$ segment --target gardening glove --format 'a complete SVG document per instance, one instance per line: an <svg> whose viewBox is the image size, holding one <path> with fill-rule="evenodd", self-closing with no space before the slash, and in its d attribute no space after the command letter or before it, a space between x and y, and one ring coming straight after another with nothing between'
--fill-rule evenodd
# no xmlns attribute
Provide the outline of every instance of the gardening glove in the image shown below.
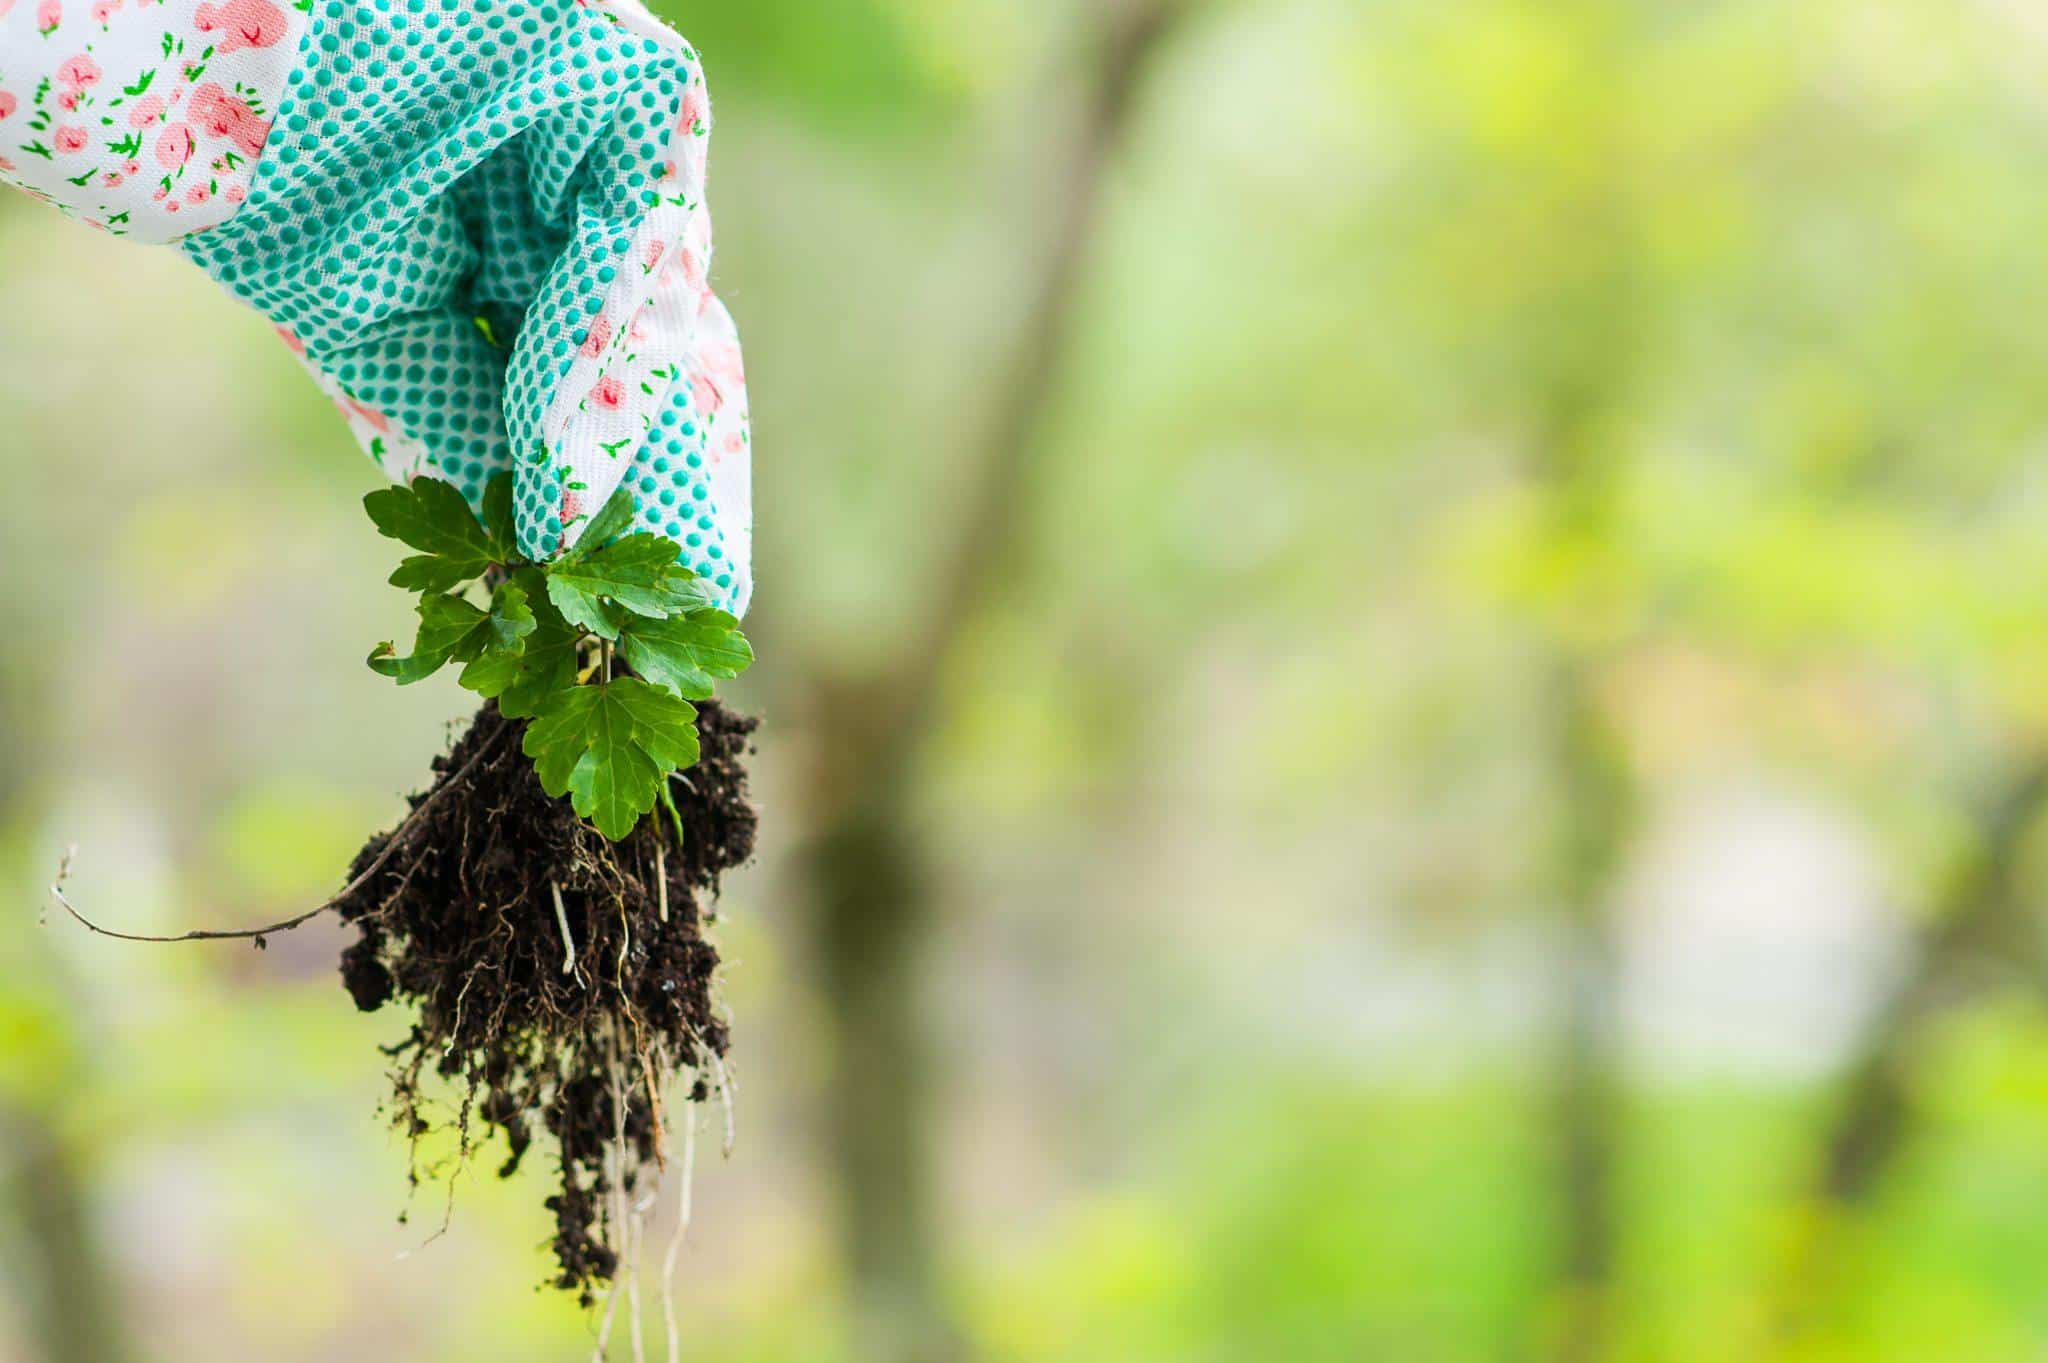
<svg viewBox="0 0 2048 1363"><path fill-rule="evenodd" d="M513 470L520 550L542 561L569 547L620 485L635 492L639 528L673 538L722 606L741 614L751 593L750 437L745 383L736 328L707 283L713 236L704 194L710 111L698 54L631 0L0 0L0 177L111 233L178 246L227 289L266 315L392 479L428 474L454 482L477 507L493 474Z"/></svg>

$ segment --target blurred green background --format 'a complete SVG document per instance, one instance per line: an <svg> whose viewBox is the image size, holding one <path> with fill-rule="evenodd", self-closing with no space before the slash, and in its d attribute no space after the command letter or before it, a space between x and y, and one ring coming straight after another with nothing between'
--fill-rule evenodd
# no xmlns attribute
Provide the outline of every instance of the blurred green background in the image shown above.
<svg viewBox="0 0 2048 1363"><path fill-rule="evenodd" d="M746 334L757 416L761 664L734 694L763 715L761 862L729 885L723 933L740 1094L738 1151L704 1166L681 1286L687 1356L724 1363L1203 1363L1208 1360L2037 1360L2048 1356L2048 133L2048 19L2024 0L1222 0L1159 11L1149 0L790 0L662 7L704 50L718 97L719 281ZM375 1120L383 1043L404 1024L349 1008L329 924L247 948L124 946L37 914L67 844L80 904L139 931L267 922L321 899L366 831L389 822L466 706L451 678L398 693L359 660L406 617L358 501L374 474L280 345L173 254L120 246L12 198L0 206L0 862L13 909L0 924L0 1359L40 1362L581 1358L594 1324L542 1281L542 1180L464 1176L445 1237L441 1187L404 1199L404 1153Z"/></svg>

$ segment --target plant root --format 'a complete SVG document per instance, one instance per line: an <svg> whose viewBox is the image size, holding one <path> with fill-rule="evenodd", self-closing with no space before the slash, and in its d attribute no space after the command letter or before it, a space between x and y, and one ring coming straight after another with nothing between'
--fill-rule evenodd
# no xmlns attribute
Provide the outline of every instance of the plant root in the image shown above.
<svg viewBox="0 0 2048 1363"><path fill-rule="evenodd" d="M248 939L262 950L268 936L297 928L339 907L362 890L407 841L415 828L447 793L462 786L498 745L501 732L475 750L461 769L436 785L399 826L381 839L381 850L368 866L359 869L345 888L323 904L294 917L259 928L230 930L200 930L166 936L127 933L105 927L83 915L67 896L63 888L70 875L77 850L75 845L65 852L49 891L69 916L93 933L122 941L153 944Z"/></svg>
<svg viewBox="0 0 2048 1363"><path fill-rule="evenodd" d="M679 1259L691 1221L696 1139L696 1116L693 1110L685 1110L682 1121L684 1148L678 1176L679 1191L677 1220L663 1261L661 1285L661 1299L666 1338L668 1363L680 1363L680 1337L676 1309L674 1287Z"/></svg>
<svg viewBox="0 0 2048 1363"><path fill-rule="evenodd" d="M602 1296L601 1355L623 1296L636 1358L644 1352L631 1263L675 1123L663 1100L685 1058L693 1077L683 1101L706 1103L714 1092L703 1076L717 1073L716 1093L729 1106L728 1029L713 1003L718 956L702 929L721 874L752 856L756 825L742 764L756 722L708 702L700 707L701 762L678 788L674 821L650 816L624 841L612 844L542 789L518 742L523 725L487 706L436 769L442 776L398 829L370 840L358 856L350 889L333 905L360 936L342 955L342 980L365 1012L399 1000L417 1010L410 1032L392 1047L390 1119L412 1145L415 1177L436 1172L420 1163L436 1082L453 1085L464 1096L455 1132L457 1168L488 1139L502 1134L510 1151L499 1172L510 1177L540 1140L553 1141L554 1283L594 1307ZM689 1163L694 1120L681 1117Z"/></svg>

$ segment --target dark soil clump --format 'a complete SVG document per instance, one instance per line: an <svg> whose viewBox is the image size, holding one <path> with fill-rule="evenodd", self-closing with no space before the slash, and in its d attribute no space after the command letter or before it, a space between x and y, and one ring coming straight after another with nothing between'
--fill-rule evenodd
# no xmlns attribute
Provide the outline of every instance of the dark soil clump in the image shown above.
<svg viewBox="0 0 2048 1363"><path fill-rule="evenodd" d="M379 871L338 904L341 916L361 933L342 958L342 980L359 1007L371 1012L396 999L417 1009L417 1021L392 1055L393 1123L415 1143L431 1128L423 1085L435 1074L450 1082L460 1102L454 1122L465 1158L489 1133L503 1133L510 1151L500 1174L511 1176L541 1137L551 1138L559 1159L559 1187L546 1203L556 1220L557 1284L587 1300L617 1270L627 1201L644 1171L665 1161L669 1126L662 1099L678 1069L698 1073L689 1101L710 1096L703 1075L720 1073L730 1037L712 999L718 953L702 934L723 872L752 857L757 823L742 762L757 722L707 701L698 708L703 759L671 783L676 818L659 809L616 845L544 792L520 745L525 726L487 705L448 755L435 762L436 786L412 801L416 810L445 786L459 782L412 824L371 839L355 861L351 878L367 871L396 835L402 841Z"/></svg>

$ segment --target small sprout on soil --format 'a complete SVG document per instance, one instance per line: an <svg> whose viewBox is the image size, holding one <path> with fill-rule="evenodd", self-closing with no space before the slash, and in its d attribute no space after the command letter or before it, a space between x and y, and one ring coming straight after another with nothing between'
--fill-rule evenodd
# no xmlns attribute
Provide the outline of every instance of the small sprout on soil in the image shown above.
<svg viewBox="0 0 2048 1363"><path fill-rule="evenodd" d="M472 1149L471 1104L484 1129L507 1137L509 1176L542 1129L559 1146L560 1186L552 1198L560 1285L590 1301L607 1284L603 1336L624 1287L636 1357L641 1351L636 1266L648 1171L665 1166L668 1121L663 1102L680 1056L718 1077L717 1092L730 1109L726 1029L712 1006L716 955L701 930L720 873L751 855L755 819L739 758L755 725L716 706L713 688L752 664L752 646L664 537L629 532L637 508L624 489L594 519L575 548L543 565L517 555L509 475L488 486L481 519L451 485L428 479L371 493L364 505L382 533L416 550L392 576L393 585L418 593L419 633L407 657L386 642L369 656L370 667L406 685L458 663L460 684L489 701L444 766L464 762L470 750L499 749L463 798L443 808L406 861L389 862L389 846L373 839L359 860L390 863L340 907L362 934L342 963L351 994L368 1010L398 996L418 1005L419 1021L394 1054L394 1122L412 1132L423 1123L425 1067L462 1086L459 1151ZM697 771L679 802L668 784L687 768ZM516 732L522 763L499 738ZM699 1078L689 1100L711 1096Z"/></svg>
<svg viewBox="0 0 2048 1363"><path fill-rule="evenodd" d="M389 641L370 654L369 666L405 685L425 679L452 662L461 664L460 685L496 702L507 718L532 720L522 742L550 796L570 798L577 814L593 821L608 840L621 841L666 797L665 782L698 760L695 701L710 700L717 680L735 678L753 662L753 651L733 616L715 608L706 587L680 561L682 546L652 533L623 534L636 515L632 493L623 488L591 523L575 548L542 565L516 553L510 474L502 474L487 489L482 521L452 485L427 477L369 494L364 505L381 533L420 551L392 573L392 584L420 594L418 634L411 655L401 657ZM489 598L481 604L468 596L481 580Z"/></svg>
<svg viewBox="0 0 2048 1363"><path fill-rule="evenodd" d="M682 1060L697 1073L684 1095L690 1103L725 1097L728 1031L713 1002L718 953L703 934L704 914L723 872L751 858L757 820L741 765L756 723L707 701L699 717L703 746L694 795L678 803L686 834L679 842L667 820L644 820L625 841L611 842L546 790L511 738L526 724L487 705L439 768L452 773L485 751L462 798L442 802L411 834L409 845L339 907L360 938L342 954L343 983L365 1012L402 1000L416 1011L409 1032L392 1048L391 1121L406 1136L435 1123L437 1080L454 1085L471 1113L452 1122L463 1158L494 1134L505 1138L504 1177L517 1171L536 1142L551 1136L559 1157L550 1163L558 1284L593 1304L631 1263L631 1206L655 1188L677 1118L664 1108ZM367 866L387 851L382 836L365 845L357 863ZM575 969L563 972L568 943L574 943Z"/></svg>
<svg viewBox="0 0 2048 1363"><path fill-rule="evenodd" d="M413 1152L410 1186L441 1169L420 1163L421 1144L446 1106L457 1147L450 1184L489 1137L504 1137L503 1177L514 1175L539 1137L553 1138L554 1282L591 1307L605 1291L600 1353L623 1294L635 1358L643 1356L636 1258L676 1124L664 1107L679 1070L686 1072L680 1219L664 1261L663 1308L673 1358L677 1334L669 1285L688 1221L696 1105L716 1094L725 1108L728 1153L733 1125L727 1027L713 1003L718 952L702 934L723 873L751 858L757 821L743 763L757 722L721 708L712 688L752 664L752 647L663 537L629 531L636 506L623 489L594 519L576 548L544 565L518 555L509 474L488 485L480 518L451 484L424 478L364 499L380 532L414 549L389 580L418 596L419 630L409 655L383 643L368 665L404 685L460 664L460 684L486 701L403 821L363 846L342 892L315 910L261 928L159 937L117 932L86 919L65 894L69 853L51 889L57 904L93 932L132 941L256 940L335 911L358 935L340 959L344 986L364 1012L399 1000L415 1010L408 1034L390 1047L391 1123ZM434 1096L444 1084L460 1097L451 1105Z"/></svg>

